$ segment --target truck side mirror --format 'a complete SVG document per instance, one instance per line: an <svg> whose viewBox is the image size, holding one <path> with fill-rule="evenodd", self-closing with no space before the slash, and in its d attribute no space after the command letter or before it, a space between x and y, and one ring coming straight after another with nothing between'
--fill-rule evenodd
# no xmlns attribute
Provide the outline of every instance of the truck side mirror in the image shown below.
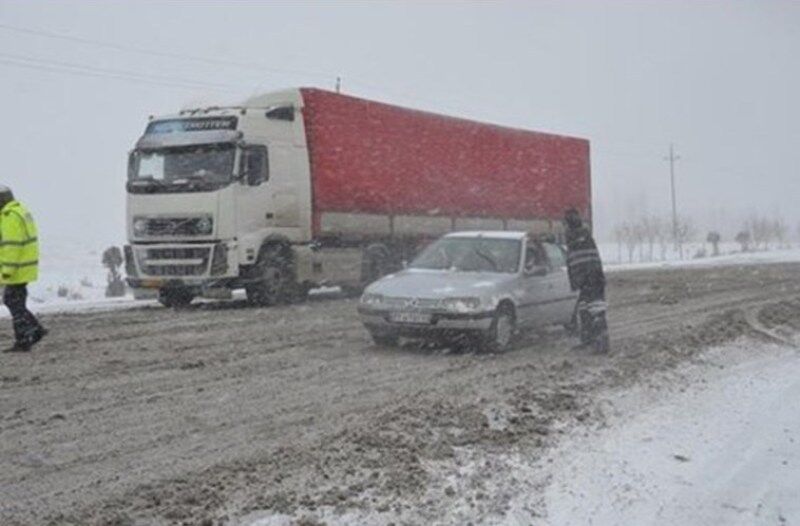
<svg viewBox="0 0 800 526"><path fill-rule="evenodd" d="M137 155L136 151L130 151L128 159L128 178L131 179L135 178L137 159L138 155Z"/></svg>

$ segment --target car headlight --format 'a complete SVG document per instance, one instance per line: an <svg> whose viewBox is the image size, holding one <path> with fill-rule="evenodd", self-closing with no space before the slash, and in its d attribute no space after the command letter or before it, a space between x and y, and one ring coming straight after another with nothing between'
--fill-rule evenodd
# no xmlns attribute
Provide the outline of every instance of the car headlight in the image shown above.
<svg viewBox="0 0 800 526"><path fill-rule="evenodd" d="M475 297L465 297L463 298L445 298L441 303L443 308L450 311L459 312L472 312L478 310L481 305L480 299Z"/></svg>
<svg viewBox="0 0 800 526"><path fill-rule="evenodd" d="M202 217L197 221L196 226L197 230L199 234L211 234L213 229L213 221L211 217Z"/></svg>
<svg viewBox="0 0 800 526"><path fill-rule="evenodd" d="M363 305L374 306L382 305L384 302L384 296L380 294L368 293L364 293L361 298L361 302Z"/></svg>
<svg viewBox="0 0 800 526"><path fill-rule="evenodd" d="M133 231L135 235L142 235L146 233L147 229L147 220L143 218L138 218L133 220Z"/></svg>

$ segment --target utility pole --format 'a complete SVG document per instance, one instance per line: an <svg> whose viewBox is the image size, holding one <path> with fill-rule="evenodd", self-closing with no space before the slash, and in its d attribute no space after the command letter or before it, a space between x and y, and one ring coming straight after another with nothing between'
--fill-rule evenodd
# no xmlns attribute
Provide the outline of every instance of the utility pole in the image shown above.
<svg viewBox="0 0 800 526"><path fill-rule="evenodd" d="M671 196L672 210L673 236L675 250L679 249L678 236L678 223L676 199L675 180L675 171L674 173L675 162L681 158L674 153L674 145L670 143L669 156L664 158L664 159L669 161L670 165Z"/></svg>
<svg viewBox="0 0 800 526"><path fill-rule="evenodd" d="M336 93L340 93L341 87L341 77L339 76L336 77L335 91Z"/></svg>

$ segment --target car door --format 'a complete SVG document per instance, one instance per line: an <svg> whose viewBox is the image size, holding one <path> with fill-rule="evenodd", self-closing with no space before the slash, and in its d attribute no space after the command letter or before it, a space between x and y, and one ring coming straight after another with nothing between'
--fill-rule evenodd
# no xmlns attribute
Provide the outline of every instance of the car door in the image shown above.
<svg viewBox="0 0 800 526"><path fill-rule="evenodd" d="M552 302L549 309L549 323L567 324L571 321L577 299L577 293L571 290L568 275L566 263L566 255L563 249L559 246L555 244L546 242L542 244L547 255L550 271L549 291Z"/></svg>
<svg viewBox="0 0 800 526"><path fill-rule="evenodd" d="M551 304L556 298L556 284L559 277L551 271L546 252L541 243L531 240L526 245L525 266L523 272L523 287L524 295L519 307L520 317L524 319L525 325L534 326L541 326L550 323L555 315Z"/></svg>

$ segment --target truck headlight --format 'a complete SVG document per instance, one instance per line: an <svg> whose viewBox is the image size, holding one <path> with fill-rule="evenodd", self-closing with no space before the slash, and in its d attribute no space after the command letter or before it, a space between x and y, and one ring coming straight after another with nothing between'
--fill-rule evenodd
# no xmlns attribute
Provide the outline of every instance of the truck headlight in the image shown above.
<svg viewBox="0 0 800 526"><path fill-rule="evenodd" d="M135 235L139 236L145 234L147 230L147 220L143 218L136 218L133 222L133 231Z"/></svg>
<svg viewBox="0 0 800 526"><path fill-rule="evenodd" d="M202 235L212 234L213 229L213 219L210 217L201 217L196 223L197 232Z"/></svg>
<svg viewBox="0 0 800 526"><path fill-rule="evenodd" d="M463 298L447 298L442 300L441 304L444 309L455 312L473 312L479 309L481 305L480 299L475 297L465 297Z"/></svg>
<svg viewBox="0 0 800 526"><path fill-rule="evenodd" d="M364 305L371 306L378 306L384 304L384 296L380 294L366 293L362 295L360 302Z"/></svg>

